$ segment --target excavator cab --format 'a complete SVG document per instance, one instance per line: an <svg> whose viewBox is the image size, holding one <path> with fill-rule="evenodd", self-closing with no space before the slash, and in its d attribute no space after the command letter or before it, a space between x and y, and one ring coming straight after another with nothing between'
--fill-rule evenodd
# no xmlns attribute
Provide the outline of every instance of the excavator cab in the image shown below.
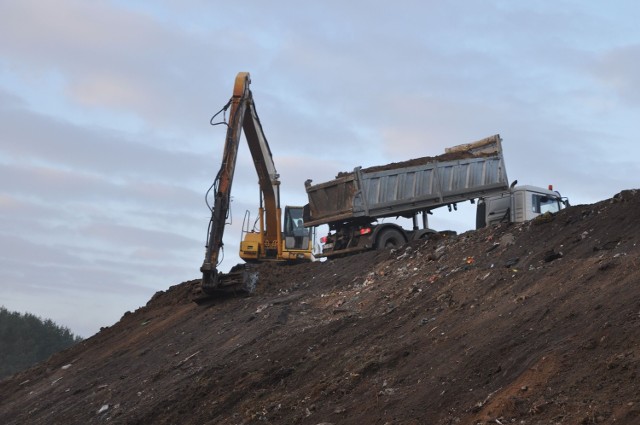
<svg viewBox="0 0 640 425"><path fill-rule="evenodd" d="M293 206L285 206L284 215L281 231L274 239L268 237L264 227L265 220L260 220L260 229L249 229L250 223L249 211L246 212L242 231L240 251L240 257L247 262L266 261L311 261L313 232L312 228L305 228L303 220L303 207ZM259 214L264 218L265 211L261 206Z"/></svg>
<svg viewBox="0 0 640 425"><path fill-rule="evenodd" d="M311 238L311 228L304 228L303 217L303 207L286 206L285 209L283 234L284 244L284 251L308 251L309 249Z"/></svg>

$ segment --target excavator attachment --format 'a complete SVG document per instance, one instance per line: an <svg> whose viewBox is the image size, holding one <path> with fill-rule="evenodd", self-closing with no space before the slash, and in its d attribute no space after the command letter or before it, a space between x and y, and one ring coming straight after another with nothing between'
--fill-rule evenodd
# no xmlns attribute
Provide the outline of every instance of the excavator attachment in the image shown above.
<svg viewBox="0 0 640 425"><path fill-rule="evenodd" d="M192 296L192 300L198 304L204 303L212 299L228 296L244 296L252 294L255 290L258 280L258 272L245 265L238 265L232 269L229 273L222 273L215 270L203 273L202 284L195 287Z"/></svg>

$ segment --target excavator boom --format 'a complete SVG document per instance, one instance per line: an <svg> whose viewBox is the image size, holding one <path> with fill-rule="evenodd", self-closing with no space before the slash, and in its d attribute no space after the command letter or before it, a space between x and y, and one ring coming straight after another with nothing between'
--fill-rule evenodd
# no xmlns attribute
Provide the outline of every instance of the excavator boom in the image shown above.
<svg viewBox="0 0 640 425"><path fill-rule="evenodd" d="M251 97L251 93L249 89L250 79L249 73L238 73L236 78L232 97L228 105L230 112L221 167L217 174L213 187L215 196L211 213L205 259L201 268L202 275L202 292L209 293L215 291L220 284L217 267L220 253L223 245L223 238L226 220L229 213L231 188L233 180L242 128L242 124L247 106L247 99Z"/></svg>

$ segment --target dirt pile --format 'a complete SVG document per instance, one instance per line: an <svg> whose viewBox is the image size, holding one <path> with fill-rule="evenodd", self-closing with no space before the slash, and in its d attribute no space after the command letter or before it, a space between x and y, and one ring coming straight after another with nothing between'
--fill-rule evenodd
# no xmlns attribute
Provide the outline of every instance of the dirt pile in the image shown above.
<svg viewBox="0 0 640 425"><path fill-rule="evenodd" d="M398 162L394 162L383 165L372 166L360 170L364 173L369 173L420 166L437 162L447 162L473 158L480 158L493 157L497 155L501 155L501 137L497 134L474 142L459 145L445 149L445 153L435 156L428 156L416 158ZM336 175L336 179L344 177L352 176L354 172L340 172Z"/></svg>
<svg viewBox="0 0 640 425"><path fill-rule="evenodd" d="M288 266L260 265L261 286L253 297L220 299L205 307L190 303L188 295L197 281L184 282L154 296L144 308L125 314L118 323L44 363L0 383L0 424L85 424L89 423L148 424L539 424L640 423L640 214L640 191L629 190L594 205L582 205L521 225L504 225L447 238L418 242L396 251L372 252L327 262Z"/></svg>

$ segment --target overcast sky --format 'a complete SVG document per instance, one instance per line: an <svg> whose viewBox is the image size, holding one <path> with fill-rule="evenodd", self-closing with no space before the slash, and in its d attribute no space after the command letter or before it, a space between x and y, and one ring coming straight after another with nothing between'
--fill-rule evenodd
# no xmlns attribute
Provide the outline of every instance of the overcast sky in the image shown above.
<svg viewBox="0 0 640 425"><path fill-rule="evenodd" d="M253 96L282 181L282 204L306 204L304 180L326 181L340 171L444 153L445 147L474 141L498 133L502 135L508 179L539 186L552 185L576 205L604 200L623 189L638 188L640 146L638 142L640 98L640 3L633 1L381 1L267 2L83 0L2 0L0 12L0 306L52 319L85 338L144 304L157 291L200 275L209 216L203 197L220 165L225 128L209 126L209 118L229 100L237 71L251 72ZM258 203L257 179L247 148L242 144L233 189L233 223L226 229L223 272L240 261L237 254L242 217L248 208L254 216ZM456 213L437 212L430 227L466 231L475 226L471 205Z"/></svg>

